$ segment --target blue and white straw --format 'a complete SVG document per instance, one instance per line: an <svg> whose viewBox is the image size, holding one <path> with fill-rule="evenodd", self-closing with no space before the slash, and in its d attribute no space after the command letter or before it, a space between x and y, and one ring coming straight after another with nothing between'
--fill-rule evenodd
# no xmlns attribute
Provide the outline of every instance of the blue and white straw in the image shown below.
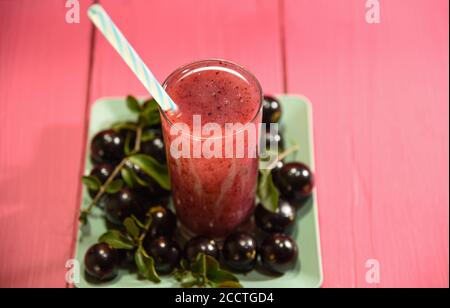
<svg viewBox="0 0 450 308"><path fill-rule="evenodd" d="M169 96L143 61L119 29L114 23L101 5L95 4L90 7L88 11L88 16L98 29L102 32L105 37L116 50L145 87L164 111L173 111L177 110L177 106Z"/></svg>

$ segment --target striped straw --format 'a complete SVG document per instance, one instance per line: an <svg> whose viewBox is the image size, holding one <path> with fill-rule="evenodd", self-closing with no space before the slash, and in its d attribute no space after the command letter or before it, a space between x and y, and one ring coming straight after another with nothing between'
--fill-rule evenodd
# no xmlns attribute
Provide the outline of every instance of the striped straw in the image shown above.
<svg viewBox="0 0 450 308"><path fill-rule="evenodd" d="M158 103L163 111L173 111L177 110L177 106L159 83L155 77L145 64L141 58L134 49L111 19L102 6L98 4L93 4L88 11L88 16L95 25L103 34L108 41L112 45L135 74L144 86Z"/></svg>

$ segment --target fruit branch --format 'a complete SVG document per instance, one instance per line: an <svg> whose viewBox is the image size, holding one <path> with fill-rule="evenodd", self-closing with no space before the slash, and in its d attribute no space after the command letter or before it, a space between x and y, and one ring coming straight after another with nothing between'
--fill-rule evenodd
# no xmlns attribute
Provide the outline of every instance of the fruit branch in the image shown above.
<svg viewBox="0 0 450 308"><path fill-rule="evenodd" d="M100 199L104 194L106 192L107 188L114 180L119 174L128 161L128 155L117 165L111 174L105 182L99 189L99 190L92 201L87 208L82 210L79 219L83 223L87 223L87 218L91 212L93 207L97 205ZM130 155L136 154L140 151L143 127L141 124L136 127L136 140L134 148Z"/></svg>
<svg viewBox="0 0 450 308"><path fill-rule="evenodd" d="M82 210L79 218L81 222L86 223L87 217L90 213L91 212L93 207L97 205L100 199L104 194L105 193L107 188L113 181L120 172L123 167L126 163L128 158L124 158L115 168L110 176L100 188L99 190L92 201L87 208Z"/></svg>
<svg viewBox="0 0 450 308"><path fill-rule="evenodd" d="M298 145L294 145L279 155L278 156L276 160L269 165L267 169L271 170L271 169L275 168L278 162L281 161L293 153L297 152L300 148Z"/></svg>
<svg viewBox="0 0 450 308"><path fill-rule="evenodd" d="M136 140L134 149L132 154L135 154L139 152L141 147L141 141L142 137L143 127L141 124L139 124L136 130Z"/></svg>
<svg viewBox="0 0 450 308"><path fill-rule="evenodd" d="M149 214L149 216L145 225L144 226L143 231L140 236L139 235L138 242L139 246L142 246L142 243L147 235L147 234L149 231L152 224L152 216L153 212L152 209L150 209Z"/></svg>

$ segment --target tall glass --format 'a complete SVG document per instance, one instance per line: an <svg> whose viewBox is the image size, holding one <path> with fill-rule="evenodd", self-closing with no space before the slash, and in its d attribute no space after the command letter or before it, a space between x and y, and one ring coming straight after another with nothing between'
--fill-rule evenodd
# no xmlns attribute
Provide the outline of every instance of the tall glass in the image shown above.
<svg viewBox="0 0 450 308"><path fill-rule="evenodd" d="M247 220L252 213L254 208L258 171L258 148L259 128L262 117L262 89L255 76L237 64L222 60L204 60L181 67L169 76L163 86L174 101L179 106L179 110L172 114L163 113L162 122L173 194L173 202L182 227L193 235L206 235L218 238L225 236Z"/></svg>

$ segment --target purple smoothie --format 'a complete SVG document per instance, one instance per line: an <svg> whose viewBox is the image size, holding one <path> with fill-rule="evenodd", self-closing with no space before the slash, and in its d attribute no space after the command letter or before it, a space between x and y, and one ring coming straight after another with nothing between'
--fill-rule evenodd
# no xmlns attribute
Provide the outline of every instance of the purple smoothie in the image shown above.
<svg viewBox="0 0 450 308"><path fill-rule="evenodd" d="M261 106L262 94L260 86L255 77L240 66L229 62L217 60L209 60L191 64L176 71L165 82L165 89L180 109L177 113L163 117L163 128L173 192L173 200L177 215L183 226L193 233L217 237L224 237L247 220L253 211L258 171L258 160L255 156L258 138L257 129L262 117ZM193 130L193 115L200 115L202 124L216 123L221 132L221 138L216 136L214 140L222 142L215 144L215 149L223 155L205 159L203 151L201 157L193 158L195 146L202 148L212 139L210 134L195 134ZM170 151L171 145L176 139L182 138L190 147L190 157L174 158ZM227 123L239 123L249 129L255 129L255 134L251 134L246 131L231 132L225 129ZM185 123L190 130L177 130L179 134L173 135L169 134L173 124ZM236 157L237 138L241 138L245 150L244 158ZM234 155L225 157L226 150L233 144ZM233 140L231 144L225 141Z"/></svg>

